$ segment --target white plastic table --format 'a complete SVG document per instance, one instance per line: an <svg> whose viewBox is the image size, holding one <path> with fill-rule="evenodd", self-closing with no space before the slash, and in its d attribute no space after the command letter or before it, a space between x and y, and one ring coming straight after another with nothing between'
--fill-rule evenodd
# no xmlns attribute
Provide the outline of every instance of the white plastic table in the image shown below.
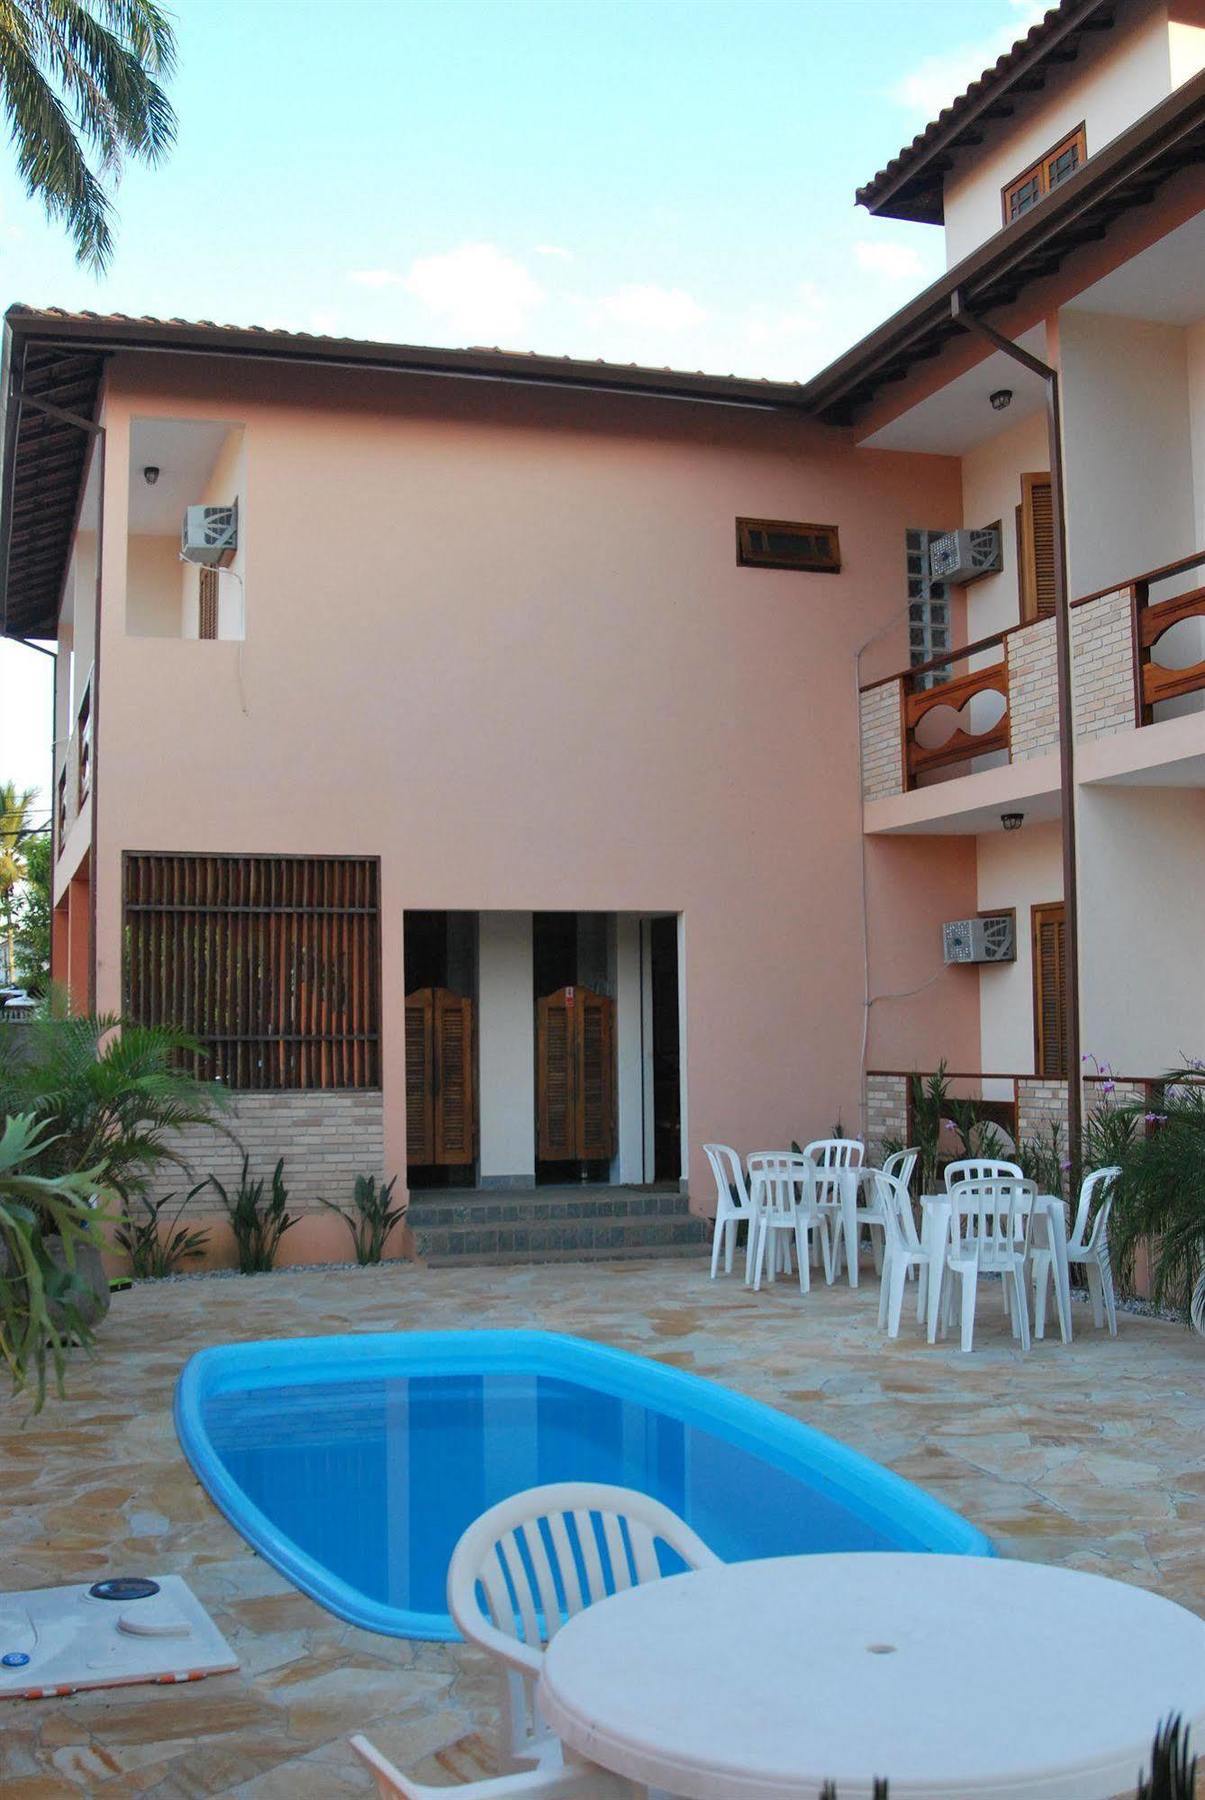
<svg viewBox="0 0 1205 1800"><path fill-rule="evenodd" d="M920 1203L922 1211L921 1244L927 1250L941 1249L932 1266L937 1270L938 1280L929 1282L925 1265L920 1266L918 1304L925 1307L928 1342L935 1343L946 1251L949 1240L953 1195L948 1192L922 1196ZM1054 1291L1062 1343L1070 1343L1072 1338L1066 1208L1062 1198L1051 1195L1037 1195L1035 1202L1037 1222L1044 1224L1048 1245L1053 1252Z"/></svg>
<svg viewBox="0 0 1205 1800"><path fill-rule="evenodd" d="M580 1612L557 1633L548 1649L536 1696L543 1717L571 1750L636 1783L695 1800L816 1800L826 1778L835 1781L841 1800L869 1800L874 1775L889 1777L892 1800L1098 1800L1132 1791L1159 1722L1178 1710L1198 1741L1205 1722L1205 1623L1185 1610L1142 1589L1062 1568L988 1558L848 1553L731 1564L635 1587Z"/></svg>

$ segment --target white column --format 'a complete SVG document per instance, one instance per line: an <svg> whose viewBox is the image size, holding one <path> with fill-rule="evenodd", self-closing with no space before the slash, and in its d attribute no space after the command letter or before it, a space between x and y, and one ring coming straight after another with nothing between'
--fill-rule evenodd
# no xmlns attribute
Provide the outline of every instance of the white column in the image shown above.
<svg viewBox="0 0 1205 1800"><path fill-rule="evenodd" d="M482 912L479 919L478 996L480 1179L483 1186L531 1186L535 1176L534 998L532 948L532 914L516 912Z"/></svg>
<svg viewBox="0 0 1205 1800"><path fill-rule="evenodd" d="M639 1184L645 1180L644 1137L644 1081L642 1031L641 954L641 922L635 917L620 915L615 920L614 968L616 1001L618 1156L613 1178L624 1184Z"/></svg>

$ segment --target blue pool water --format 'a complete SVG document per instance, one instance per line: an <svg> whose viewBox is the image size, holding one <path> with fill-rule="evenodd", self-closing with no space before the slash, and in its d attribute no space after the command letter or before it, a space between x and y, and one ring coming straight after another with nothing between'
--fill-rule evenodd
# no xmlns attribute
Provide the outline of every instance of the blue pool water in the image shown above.
<svg viewBox="0 0 1205 1800"><path fill-rule="evenodd" d="M453 1547L465 1526L496 1501L530 1486L574 1478L639 1488L667 1502L726 1560L837 1550L911 1550L990 1555L984 1535L918 1489L806 1426L711 1383L639 1357L544 1332L480 1332L352 1336L220 1346L194 1355L181 1375L176 1396L176 1426L187 1457L213 1499L244 1537L302 1589L339 1616L372 1630L412 1638L454 1638L445 1600L446 1571Z"/></svg>

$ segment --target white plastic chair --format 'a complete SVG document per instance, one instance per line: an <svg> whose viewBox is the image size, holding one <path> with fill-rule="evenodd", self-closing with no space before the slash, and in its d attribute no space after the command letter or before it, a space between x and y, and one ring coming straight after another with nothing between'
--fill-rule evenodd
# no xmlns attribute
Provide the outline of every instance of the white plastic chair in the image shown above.
<svg viewBox="0 0 1205 1800"><path fill-rule="evenodd" d="M856 1223L851 1224L844 1206L844 1184L833 1172L862 1168L865 1147L859 1140L835 1138L826 1140L815 1140L804 1146L804 1153L814 1164L817 1170L816 1203L823 1216L831 1220L834 1239L833 1264L834 1276L839 1265L839 1244L844 1241L851 1286L857 1286L857 1245L859 1228Z"/></svg>
<svg viewBox="0 0 1205 1800"><path fill-rule="evenodd" d="M703 1146L715 1180L717 1200L711 1260L711 1280L716 1278L722 1248L725 1273L732 1273L738 1226L743 1222L747 1228L746 1255L746 1280L748 1280L753 1251L754 1217L744 1170L738 1153L728 1145L708 1144Z"/></svg>
<svg viewBox="0 0 1205 1800"><path fill-rule="evenodd" d="M772 1284L778 1262L780 1240L795 1246L800 1292L806 1294L810 1288L810 1254L812 1237L819 1240L827 1283L833 1283L832 1251L827 1220L815 1204L816 1166L806 1154L789 1152L760 1152L748 1157L750 1192L755 1217L752 1274L754 1291L759 1291L764 1273Z"/></svg>
<svg viewBox="0 0 1205 1800"><path fill-rule="evenodd" d="M1109 1252L1108 1226L1113 1200L1112 1192L1103 1193L1121 1174L1119 1166L1109 1166L1087 1173L1081 1185L1075 1220L1067 1252L1069 1266L1079 1265L1085 1269L1096 1327L1100 1329L1107 1319L1110 1336L1117 1336L1116 1299ZM1031 1253L1034 1292L1035 1336L1044 1335L1047 1299L1053 1272L1053 1250L1038 1246ZM1099 1204L1093 1219L1092 1212L1094 1201Z"/></svg>
<svg viewBox="0 0 1205 1800"><path fill-rule="evenodd" d="M907 1193L919 1154L917 1149L905 1149L885 1158L881 1172L862 1163L855 1204L856 1243L860 1254L863 1231L869 1236L876 1273L881 1275L884 1267L886 1223L882 1193L873 1179L879 1172L900 1181ZM839 1273L844 1236L838 1232L834 1246L834 1270Z"/></svg>
<svg viewBox="0 0 1205 1800"><path fill-rule="evenodd" d="M602 1484L572 1482L535 1487L497 1504L466 1529L453 1552L448 1573L448 1608L462 1635L502 1662L507 1670L507 1714L513 1760L550 1766L560 1757L560 1743L539 1718L534 1697L545 1647L564 1622L587 1606L616 1592L662 1577L656 1544L662 1542L693 1570L718 1565L721 1559L666 1505L637 1491Z"/></svg>
<svg viewBox="0 0 1205 1800"><path fill-rule="evenodd" d="M1034 1182L1010 1177L959 1182L952 1210L953 1244L946 1257L947 1270L959 1278L961 1306L961 1347L964 1353L972 1349L978 1279L981 1274L1000 1274L1014 1335L1020 1338L1024 1352L1031 1347L1026 1273L1037 1190ZM947 1297L946 1324L952 1323L954 1298L952 1286Z"/></svg>
<svg viewBox="0 0 1205 1800"><path fill-rule="evenodd" d="M557 1800L625 1800L636 1792L629 1783L591 1764L539 1768L461 1785L454 1789L424 1785L407 1778L361 1734L351 1736L349 1745L374 1776L379 1800L446 1800L451 1792L467 1800Z"/></svg>
<svg viewBox="0 0 1205 1800"><path fill-rule="evenodd" d="M940 1251L935 1255L923 1245L917 1229L908 1187L903 1179L884 1170L870 1172L884 1233L884 1247L878 1324L892 1339L898 1337L906 1279L913 1269L926 1268L930 1281L940 1277ZM922 1310L918 1304L918 1319Z"/></svg>
<svg viewBox="0 0 1205 1800"><path fill-rule="evenodd" d="M978 1182L986 1180L1009 1179L1023 1179L1023 1173L1019 1165L1008 1161L970 1158L952 1161L947 1164L944 1172L946 1191L951 1192L954 1187L968 1181Z"/></svg>

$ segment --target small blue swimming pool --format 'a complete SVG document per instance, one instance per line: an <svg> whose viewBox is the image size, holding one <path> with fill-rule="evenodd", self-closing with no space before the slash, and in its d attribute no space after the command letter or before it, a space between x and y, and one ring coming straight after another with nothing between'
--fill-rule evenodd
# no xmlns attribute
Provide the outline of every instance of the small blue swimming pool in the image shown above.
<svg viewBox="0 0 1205 1800"><path fill-rule="evenodd" d="M634 1355L549 1332L485 1331L339 1336L219 1346L195 1354L180 1375L175 1398L176 1430L191 1465L213 1500L243 1537L297 1586L339 1617L373 1631L406 1638L447 1639L458 1635L446 1611L446 1570L462 1529L488 1507L527 1487L572 1478L636 1487L668 1503L727 1561L811 1552L900 1550L991 1555L984 1534L917 1488L817 1431L721 1386Z"/></svg>

